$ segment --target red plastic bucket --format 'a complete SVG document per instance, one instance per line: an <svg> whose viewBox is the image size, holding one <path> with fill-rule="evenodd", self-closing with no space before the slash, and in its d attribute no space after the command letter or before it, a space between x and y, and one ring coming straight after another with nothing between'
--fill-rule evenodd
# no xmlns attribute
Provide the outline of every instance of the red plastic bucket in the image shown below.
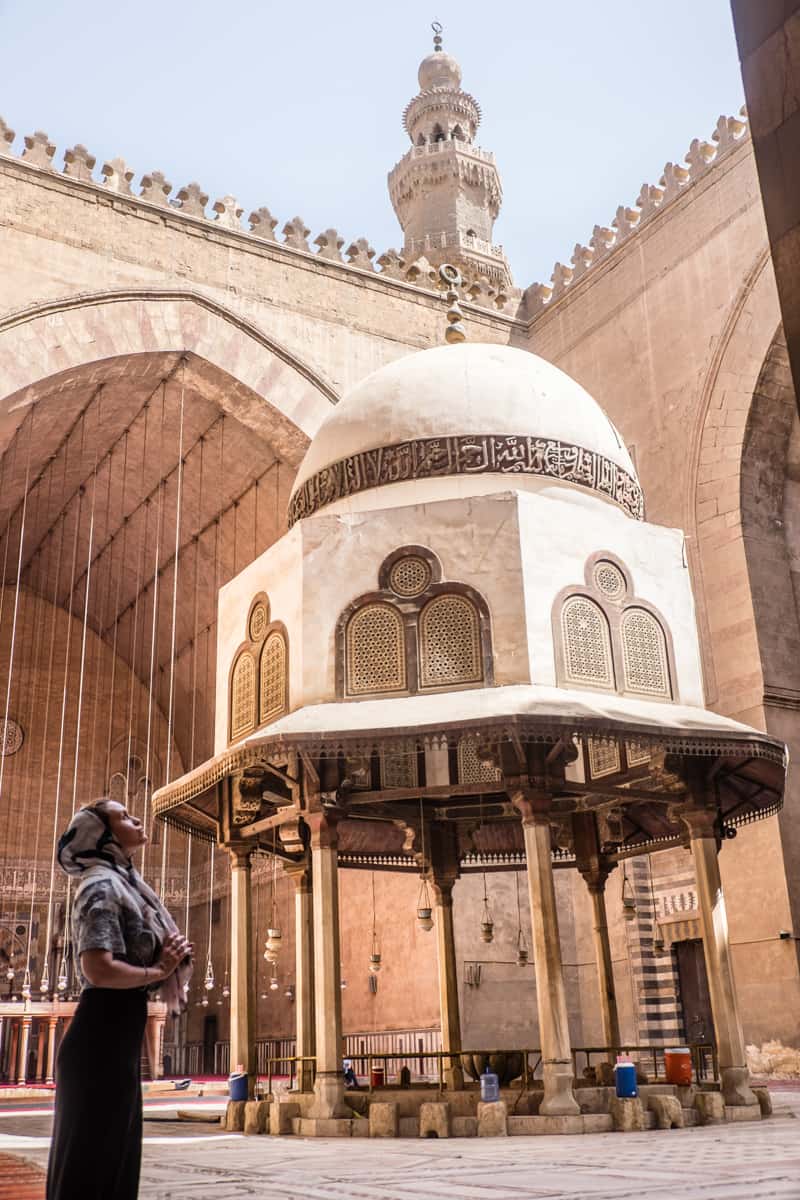
<svg viewBox="0 0 800 1200"><path fill-rule="evenodd" d="M666 1082L677 1085L689 1085L692 1081L692 1062L690 1048L677 1048L664 1050Z"/></svg>

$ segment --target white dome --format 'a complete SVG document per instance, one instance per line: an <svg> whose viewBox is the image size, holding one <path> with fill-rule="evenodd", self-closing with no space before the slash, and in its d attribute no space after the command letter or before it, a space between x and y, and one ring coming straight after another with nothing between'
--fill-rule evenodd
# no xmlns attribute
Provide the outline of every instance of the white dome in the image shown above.
<svg viewBox="0 0 800 1200"><path fill-rule="evenodd" d="M372 373L348 393L319 428L299 468L290 503L291 521L354 494L425 478L432 487L447 477L490 476L496 489L500 477L506 487L541 486L542 481L590 489L641 518L642 500L634 465L616 428L589 393L561 370L530 352L501 345L462 343L412 353ZM446 445L447 463L439 456L433 466L421 439L455 439Z"/></svg>

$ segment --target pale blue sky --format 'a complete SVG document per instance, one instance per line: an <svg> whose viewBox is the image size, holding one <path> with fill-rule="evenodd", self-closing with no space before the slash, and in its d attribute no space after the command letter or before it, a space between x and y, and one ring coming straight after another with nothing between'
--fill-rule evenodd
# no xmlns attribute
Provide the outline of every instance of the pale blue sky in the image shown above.
<svg viewBox="0 0 800 1200"><path fill-rule="evenodd" d="M0 0L0 113L20 136L41 127L57 143L59 164L65 148L83 141L99 160L121 154L138 173L160 168L176 188L196 179L213 200L230 191L246 211L266 204L281 223L299 214L314 233L334 225L347 240L366 235L378 252L402 242L386 189L386 173L408 147L400 115L417 88L416 67L431 45L430 21L436 17L445 25L445 48L461 60L464 88L478 99L485 115L477 140L496 154L506 194L495 237L505 246L518 285L549 279L556 258L568 263L574 243L588 241L595 223L609 224L619 203L633 204L643 181L657 182L666 160L681 161L694 136L709 138L720 113L737 113L743 96L728 0L674 0L610 6L584 0L479 3L475 0L408 0L391 6L344 0L339 3L199 0L183 5L159 0L38 0Z"/></svg>

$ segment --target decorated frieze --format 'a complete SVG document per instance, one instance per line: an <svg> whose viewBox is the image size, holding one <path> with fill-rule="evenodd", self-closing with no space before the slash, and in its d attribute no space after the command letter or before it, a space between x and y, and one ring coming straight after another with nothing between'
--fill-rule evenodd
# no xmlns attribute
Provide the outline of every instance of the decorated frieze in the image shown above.
<svg viewBox="0 0 800 1200"><path fill-rule="evenodd" d="M289 525L340 499L373 488L396 482L457 475L496 474L542 476L585 487L612 499L632 517L640 520L644 517L643 494L638 482L620 466L598 453L560 440L522 435L500 435L486 434L414 439L345 457L327 466L305 481L292 497L289 508Z"/></svg>

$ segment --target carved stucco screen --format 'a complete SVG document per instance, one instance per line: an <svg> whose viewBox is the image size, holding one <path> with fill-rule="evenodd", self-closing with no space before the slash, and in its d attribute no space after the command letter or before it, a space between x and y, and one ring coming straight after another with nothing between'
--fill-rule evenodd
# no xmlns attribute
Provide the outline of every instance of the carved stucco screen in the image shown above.
<svg viewBox="0 0 800 1200"><path fill-rule="evenodd" d="M668 700L674 699L668 637L665 627L649 606L631 596L627 573L614 563L599 557L596 562L587 564L587 584L592 596L580 591L564 597L557 609L557 628L561 649L561 677L564 683L619 691Z"/></svg>
<svg viewBox="0 0 800 1200"><path fill-rule="evenodd" d="M405 691L407 679L405 637L401 614L388 604L367 604L352 616L347 626L346 645L347 667L347 694L351 696L379 693Z"/></svg>
<svg viewBox="0 0 800 1200"><path fill-rule="evenodd" d="M483 671L479 617L475 606L465 597L457 595L441 595L430 601L422 611L419 623L420 661L420 688L431 688L450 685L479 683L483 680Z"/></svg>
<svg viewBox="0 0 800 1200"><path fill-rule="evenodd" d="M584 596L575 596L565 602L562 609L561 619L566 677L567 682L584 684L613 689L615 684L609 626L605 615L598 604Z"/></svg>
<svg viewBox="0 0 800 1200"><path fill-rule="evenodd" d="M621 627L625 689L633 692L662 697L671 697L667 649L664 631L655 617L644 609L633 607L623 613Z"/></svg>
<svg viewBox="0 0 800 1200"><path fill-rule="evenodd" d="M265 596L260 596L252 603L246 627L247 638L234 657L229 686L229 741L235 741L253 732L258 728L275 720L289 710L288 683L288 639L281 623L269 623L270 616L269 601Z"/></svg>
<svg viewBox="0 0 800 1200"><path fill-rule="evenodd" d="M425 596L404 616L390 601L368 602L357 608L347 622L344 643L345 661L344 665L345 695L349 697L476 685L485 681L484 651L479 610L472 600L459 593L443 592L425 601ZM391 574L395 588L399 594L428 582L415 570L413 580L404 571L395 579L398 563Z"/></svg>

